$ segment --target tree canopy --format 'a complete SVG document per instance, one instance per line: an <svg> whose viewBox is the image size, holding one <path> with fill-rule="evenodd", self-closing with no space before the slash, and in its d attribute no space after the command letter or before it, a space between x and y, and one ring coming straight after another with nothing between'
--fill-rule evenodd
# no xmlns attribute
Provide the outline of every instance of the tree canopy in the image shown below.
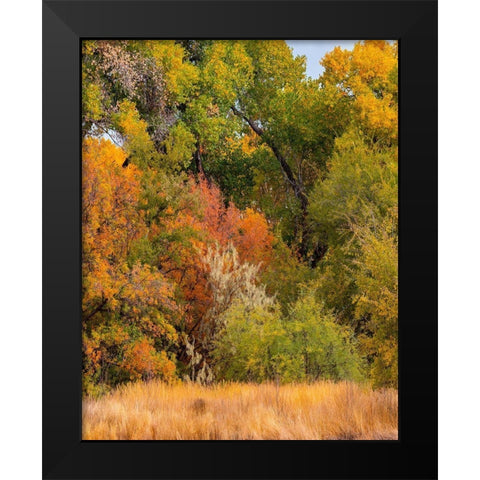
<svg viewBox="0 0 480 480"><path fill-rule="evenodd" d="M367 380L378 386L397 386L398 308L398 125L397 44L384 41L359 41L351 51L337 47L323 58L324 74L313 80L306 75L304 57L295 56L284 40L87 40L82 43L83 235L83 365L84 391L94 395L125 381L158 377L167 381L190 380L208 382L224 379L297 381L321 378Z"/></svg>

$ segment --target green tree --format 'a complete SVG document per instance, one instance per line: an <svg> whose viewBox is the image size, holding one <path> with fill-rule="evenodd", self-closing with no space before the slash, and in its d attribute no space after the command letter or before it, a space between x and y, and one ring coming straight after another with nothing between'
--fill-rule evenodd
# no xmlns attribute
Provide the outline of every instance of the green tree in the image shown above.
<svg viewBox="0 0 480 480"><path fill-rule="evenodd" d="M212 354L218 378L227 380L260 382L270 380L294 380L297 369L292 363L292 359L288 351L288 342L278 306L268 307L264 305L249 305L239 299L226 311L224 318L224 327L215 343L215 348Z"/></svg>
<svg viewBox="0 0 480 480"><path fill-rule="evenodd" d="M357 351L352 331L346 327L337 324L332 314L325 312L324 308L318 304L311 293L307 293L294 303L286 317L282 315L278 304L250 303L238 298L226 312L223 318L223 328L216 339L213 356L219 377L232 380L237 379L248 381L313 381L322 379L344 380L362 380L362 363Z"/></svg>
<svg viewBox="0 0 480 480"><path fill-rule="evenodd" d="M351 327L359 339L360 347L370 366L370 376L376 386L396 385L398 348L397 329L397 285L398 281L396 209L398 202L398 170L397 149L394 145L386 147L370 141L357 133L350 131L336 141L335 151L329 164L328 176L322 181L318 181L312 193L312 200L309 211L313 232L326 237L330 248L318 270L317 278L313 283L318 298L322 299L342 323Z"/></svg>
<svg viewBox="0 0 480 480"><path fill-rule="evenodd" d="M352 330L348 327L337 324L333 315L317 302L312 292L307 291L291 308L286 324L286 332L290 339L290 350L292 357L300 361L299 379L305 378L309 380L329 379L338 380L348 379L349 380L362 380L362 363L356 348L356 343Z"/></svg>
<svg viewBox="0 0 480 480"><path fill-rule="evenodd" d="M356 303L357 314L368 319L365 332L360 338L363 347L371 362L371 376L376 386L398 387L398 214L396 208L392 208L388 215L378 224L373 228L359 227L354 230L359 242L361 254L356 261L356 281L358 288Z"/></svg>

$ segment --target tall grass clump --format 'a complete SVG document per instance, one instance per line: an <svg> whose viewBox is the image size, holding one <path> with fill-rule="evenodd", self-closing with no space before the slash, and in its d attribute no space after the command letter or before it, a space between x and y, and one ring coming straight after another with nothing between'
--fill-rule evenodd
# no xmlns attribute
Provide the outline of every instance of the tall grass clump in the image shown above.
<svg viewBox="0 0 480 480"><path fill-rule="evenodd" d="M83 403L83 440L293 440L297 439L320 440L346 439L371 440L377 439L398 440L398 395L395 389L372 390L368 386L345 381L341 382L323 381L310 384L286 384L220 383L208 387L189 382L169 385L159 381L126 384L100 398L84 398Z"/></svg>

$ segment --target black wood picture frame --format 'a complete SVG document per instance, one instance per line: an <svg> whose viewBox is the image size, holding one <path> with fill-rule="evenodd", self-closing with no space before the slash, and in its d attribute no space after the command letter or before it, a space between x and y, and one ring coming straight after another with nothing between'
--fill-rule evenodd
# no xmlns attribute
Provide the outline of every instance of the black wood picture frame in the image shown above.
<svg viewBox="0 0 480 480"><path fill-rule="evenodd" d="M144 479L301 478L336 479L437 478L437 1L338 0L334 1L308 0L137 0L50 0L43 3L43 476L50 479ZM179 38L360 39L390 39L399 41L400 140L399 157L399 375L399 441L81 441L81 146L80 43L83 38Z"/></svg>

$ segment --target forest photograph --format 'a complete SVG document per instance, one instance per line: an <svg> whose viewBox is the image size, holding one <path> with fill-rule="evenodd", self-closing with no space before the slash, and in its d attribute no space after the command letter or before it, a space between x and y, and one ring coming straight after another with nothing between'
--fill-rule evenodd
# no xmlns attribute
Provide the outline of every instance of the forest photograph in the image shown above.
<svg viewBox="0 0 480 480"><path fill-rule="evenodd" d="M227 40L83 40L81 61L82 145L82 440L398 440L398 43L390 40L341 41Z"/></svg>

